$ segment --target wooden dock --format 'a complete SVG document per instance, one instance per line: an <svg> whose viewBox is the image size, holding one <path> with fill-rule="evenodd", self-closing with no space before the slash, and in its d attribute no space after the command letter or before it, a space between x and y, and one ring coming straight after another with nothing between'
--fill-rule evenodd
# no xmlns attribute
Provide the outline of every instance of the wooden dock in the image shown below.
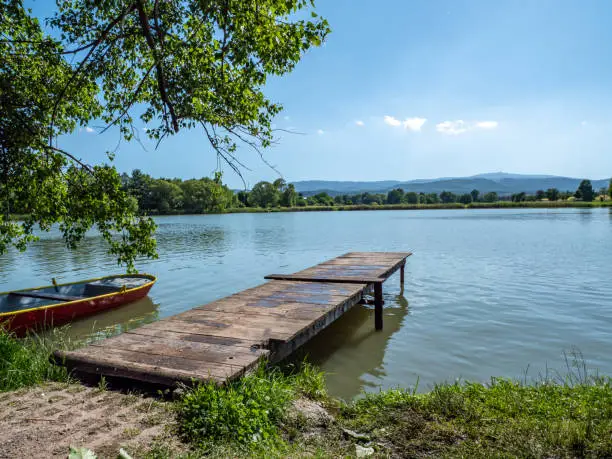
<svg viewBox="0 0 612 459"><path fill-rule="evenodd" d="M363 295L374 291L375 329L382 330L382 283L399 269L402 285L404 280L404 265L410 252L352 252L293 274L273 274L265 277L269 282L210 303L92 344L75 351L55 351L55 358L76 374L112 377L167 386L196 381L215 381L220 383L237 378L266 358L273 362L282 360L355 305L366 300Z"/></svg>

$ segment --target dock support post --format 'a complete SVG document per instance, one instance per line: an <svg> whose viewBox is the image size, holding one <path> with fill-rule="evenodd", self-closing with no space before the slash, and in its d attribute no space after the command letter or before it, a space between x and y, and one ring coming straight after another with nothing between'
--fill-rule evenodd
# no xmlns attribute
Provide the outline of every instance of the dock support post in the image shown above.
<svg viewBox="0 0 612 459"><path fill-rule="evenodd" d="M375 306L375 330L383 330L383 299L382 286L382 282L378 282L374 284L374 292L375 300L374 298Z"/></svg>
<svg viewBox="0 0 612 459"><path fill-rule="evenodd" d="M400 285L403 289L404 284L405 274L405 263L401 265L400 272Z"/></svg>

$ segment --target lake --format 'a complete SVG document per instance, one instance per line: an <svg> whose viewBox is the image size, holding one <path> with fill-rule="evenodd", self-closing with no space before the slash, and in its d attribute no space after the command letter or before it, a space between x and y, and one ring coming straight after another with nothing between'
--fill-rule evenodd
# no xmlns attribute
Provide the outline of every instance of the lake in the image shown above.
<svg viewBox="0 0 612 459"><path fill-rule="evenodd" d="M385 282L385 329L375 333L372 309L359 305L309 343L302 352L327 372L330 393L348 399L364 391L419 385L419 390L427 390L436 382L463 379L486 382L492 375L534 379L552 368L565 372L564 352L579 349L590 366L612 375L612 212L608 209L504 209L496 210L445 210L275 213L158 217L159 260L138 262L138 269L159 276L147 300L75 323L70 330L71 335L82 337L113 333L180 312L262 283L264 275L274 272L294 272L350 251L415 251L407 261L405 290L401 293L397 274ZM97 236L90 235L78 251L68 252L56 233L51 233L22 254L12 251L0 257L0 291L50 284L51 277L67 282L121 272Z"/></svg>

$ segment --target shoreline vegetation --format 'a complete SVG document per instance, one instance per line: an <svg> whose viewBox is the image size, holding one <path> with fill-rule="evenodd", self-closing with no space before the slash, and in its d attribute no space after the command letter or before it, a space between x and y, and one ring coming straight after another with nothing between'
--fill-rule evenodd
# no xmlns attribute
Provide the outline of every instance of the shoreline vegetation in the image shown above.
<svg viewBox="0 0 612 459"><path fill-rule="evenodd" d="M418 193L397 188L384 193L365 192L353 194L340 194L333 196L324 191L305 195L296 191L294 185L280 178L272 182L262 181L255 184L250 190L234 191L222 183L222 173L216 173L213 179L207 177L190 180L155 178L135 169L131 175L122 174L123 191L133 200L134 211L146 215L177 215L235 213L329 211L378 210L468 209L473 208L529 208L612 207L612 188L595 190L589 180L583 180L575 191L561 191L555 188L540 190L533 194L523 192L510 195L501 195L495 192L481 193L477 188L461 195L446 190L439 193Z"/></svg>
<svg viewBox="0 0 612 459"><path fill-rule="evenodd" d="M339 211L373 211L396 210L454 210L481 209L524 209L528 208L543 209L572 208L612 208L612 200L587 202L581 201L527 201L521 202L501 201L490 203L477 203L463 204L459 203L419 204L394 204L346 205L324 206L317 205L298 207L243 207L229 208L218 211L208 211L199 213L178 211L158 212L151 212L147 215L154 217L159 216L171 216L212 215L242 213L268 213L291 212L316 212ZM11 214L11 220L18 221L22 220L27 216L23 214Z"/></svg>
<svg viewBox="0 0 612 459"><path fill-rule="evenodd" d="M606 201L595 201L591 202L575 201L527 201L521 202L501 201L489 203L480 202L467 204L456 203L420 204L394 204L346 205L323 206L263 208L243 207L227 209L220 213L255 213L278 212L298 212L321 211L343 211L382 210L430 210L453 209L483 209L528 208L605 208L612 207L612 200ZM157 214L160 215L171 215L169 214Z"/></svg>
<svg viewBox="0 0 612 459"><path fill-rule="evenodd" d="M384 193L373 193L367 192L330 196L326 191L306 196L297 192L294 185L278 179L273 182L262 181L254 185L251 190L233 191L222 182L222 175L219 171L211 178L207 177L189 180L160 178L154 178L138 170L134 170L131 175L121 174L121 189L123 197L128 200L132 214L145 216L282 212L386 210L470 209L539 208L579 208L612 207L612 181L609 189L594 190L590 180L583 180L577 190L563 192L555 188L540 190L533 194L523 192L510 195L501 195L495 192L482 193L475 189L468 193L458 194L448 191L437 193L418 193L397 188ZM13 221L23 219L29 214L27 205L16 201L11 206L11 217Z"/></svg>
<svg viewBox="0 0 612 459"><path fill-rule="evenodd" d="M459 382L437 384L425 392L417 392L418 387L391 389L363 395L352 401L337 400L326 393L324 374L306 362L269 367L263 364L253 372L227 385L201 384L164 394L120 392L103 378L93 387L84 386L50 363L51 343L43 338L29 337L25 341L0 330L0 407L5 416L0 416L7 452L17 455L36 455L54 448L54 454L67 454L70 448L85 458L89 448L102 457L176 458L219 457L534 457L610 457L612 453L612 380L591 372L577 351L565 356L566 367L562 373L549 371L532 382L495 378L485 383ZM117 425L92 426L91 412L108 423L108 416L100 411L107 408L118 414ZM53 421L65 416L73 420L68 424ZM75 346L60 339L58 346ZM48 421L32 423L32 419Z"/></svg>

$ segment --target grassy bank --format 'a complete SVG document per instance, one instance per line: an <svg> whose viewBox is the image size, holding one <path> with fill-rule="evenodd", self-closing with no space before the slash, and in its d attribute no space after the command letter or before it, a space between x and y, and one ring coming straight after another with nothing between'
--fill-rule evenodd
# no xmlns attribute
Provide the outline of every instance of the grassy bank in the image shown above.
<svg viewBox="0 0 612 459"><path fill-rule="evenodd" d="M0 392L10 391L34 385L47 381L67 381L69 376L64 368L52 364L50 360L52 352L60 347L69 348L71 344L63 338L61 329L55 329L52 335L48 336L31 335L23 339L18 339L13 335L0 327Z"/></svg>
<svg viewBox="0 0 612 459"><path fill-rule="evenodd" d="M403 391L390 391L367 397L344 409L342 419L349 426L367 434L398 455L405 456L433 455L438 456L469 457L610 457L612 453L610 430L612 426L612 389L608 380L601 380L571 385L548 383L526 386L519 382L502 379L494 379L487 385L468 383L437 386L428 394L416 395Z"/></svg>
<svg viewBox="0 0 612 459"><path fill-rule="evenodd" d="M595 201L591 202L575 201L532 201L518 202L500 201L491 203L476 202L465 205L460 203L416 204L389 204L379 205L375 204L369 205L362 204L356 205L312 206L280 207L267 208L253 207L245 207L229 208L219 212L205 212L204 214L262 213L285 212L310 212L333 211L360 211L393 210L429 210L452 209L501 209L524 208L554 209L559 208L612 208L612 201ZM178 211L164 213L150 213L151 216L197 215L203 214L190 214ZM12 220L23 220L24 215L11 215Z"/></svg>
<svg viewBox="0 0 612 459"><path fill-rule="evenodd" d="M573 201L550 201L516 202L500 201L492 203L477 202L465 205L460 203L418 204L369 205L354 205L320 206L286 207L266 208L256 208L248 207L228 209L222 213L256 213L279 212L298 212L321 211L352 211L375 210L425 210L448 209L480 209L521 208L540 208L544 209L565 208L591 208L612 207L612 201L595 201L591 202Z"/></svg>
<svg viewBox="0 0 612 459"><path fill-rule="evenodd" d="M505 379L492 379L489 384L461 383L436 385L429 393L417 394L407 390L390 390L366 396L353 403L345 404L326 397L321 388L321 377L314 378L312 368L306 367L311 377L305 378L300 374L286 377L279 373L260 373L230 388L199 388L185 397L178 407L188 441L195 441L196 450L221 455L261 454L265 456L310 455L330 457L371 453L376 456L422 457L612 457L612 386L607 378L588 377L577 379L546 381L531 385ZM309 387L315 387L316 400L330 415L326 420L320 417L313 419L303 413L292 413L290 402L298 396L312 397Z"/></svg>
<svg viewBox="0 0 612 459"><path fill-rule="evenodd" d="M124 445L134 457L160 458L231 457L337 457L363 455L384 457L612 457L612 384L609 378L589 375L582 362L569 363L566 378L546 378L532 384L494 377L486 384L468 382L437 385L424 394L405 389L389 390L367 395L348 403L334 399L326 394L324 375L306 363L297 367L267 368L262 365L255 372L224 386L204 384L183 391L174 399L138 399L148 415L139 421L138 428L125 424L139 410L123 412L124 423L118 438L110 438L107 451L114 451ZM22 341L4 333L0 335L0 391L10 391L49 380L68 381L68 375L61 369L49 364L50 342L32 338ZM102 396L100 390L86 393L83 404L94 398L108 401L114 396L115 410L122 410L136 399L131 395ZM127 440L154 425L161 434L130 450ZM85 424L74 423L70 428L79 431L61 434L83 439L79 446L88 446L88 437L98 434ZM41 413L27 413L28 419L51 416L48 405L33 402L32 407L41 406ZM67 407L71 404L65 397L84 397L78 387L61 392ZM12 392L6 392L1 398L6 403ZM58 434L46 432L46 441ZM150 411L155 405L154 417Z"/></svg>

